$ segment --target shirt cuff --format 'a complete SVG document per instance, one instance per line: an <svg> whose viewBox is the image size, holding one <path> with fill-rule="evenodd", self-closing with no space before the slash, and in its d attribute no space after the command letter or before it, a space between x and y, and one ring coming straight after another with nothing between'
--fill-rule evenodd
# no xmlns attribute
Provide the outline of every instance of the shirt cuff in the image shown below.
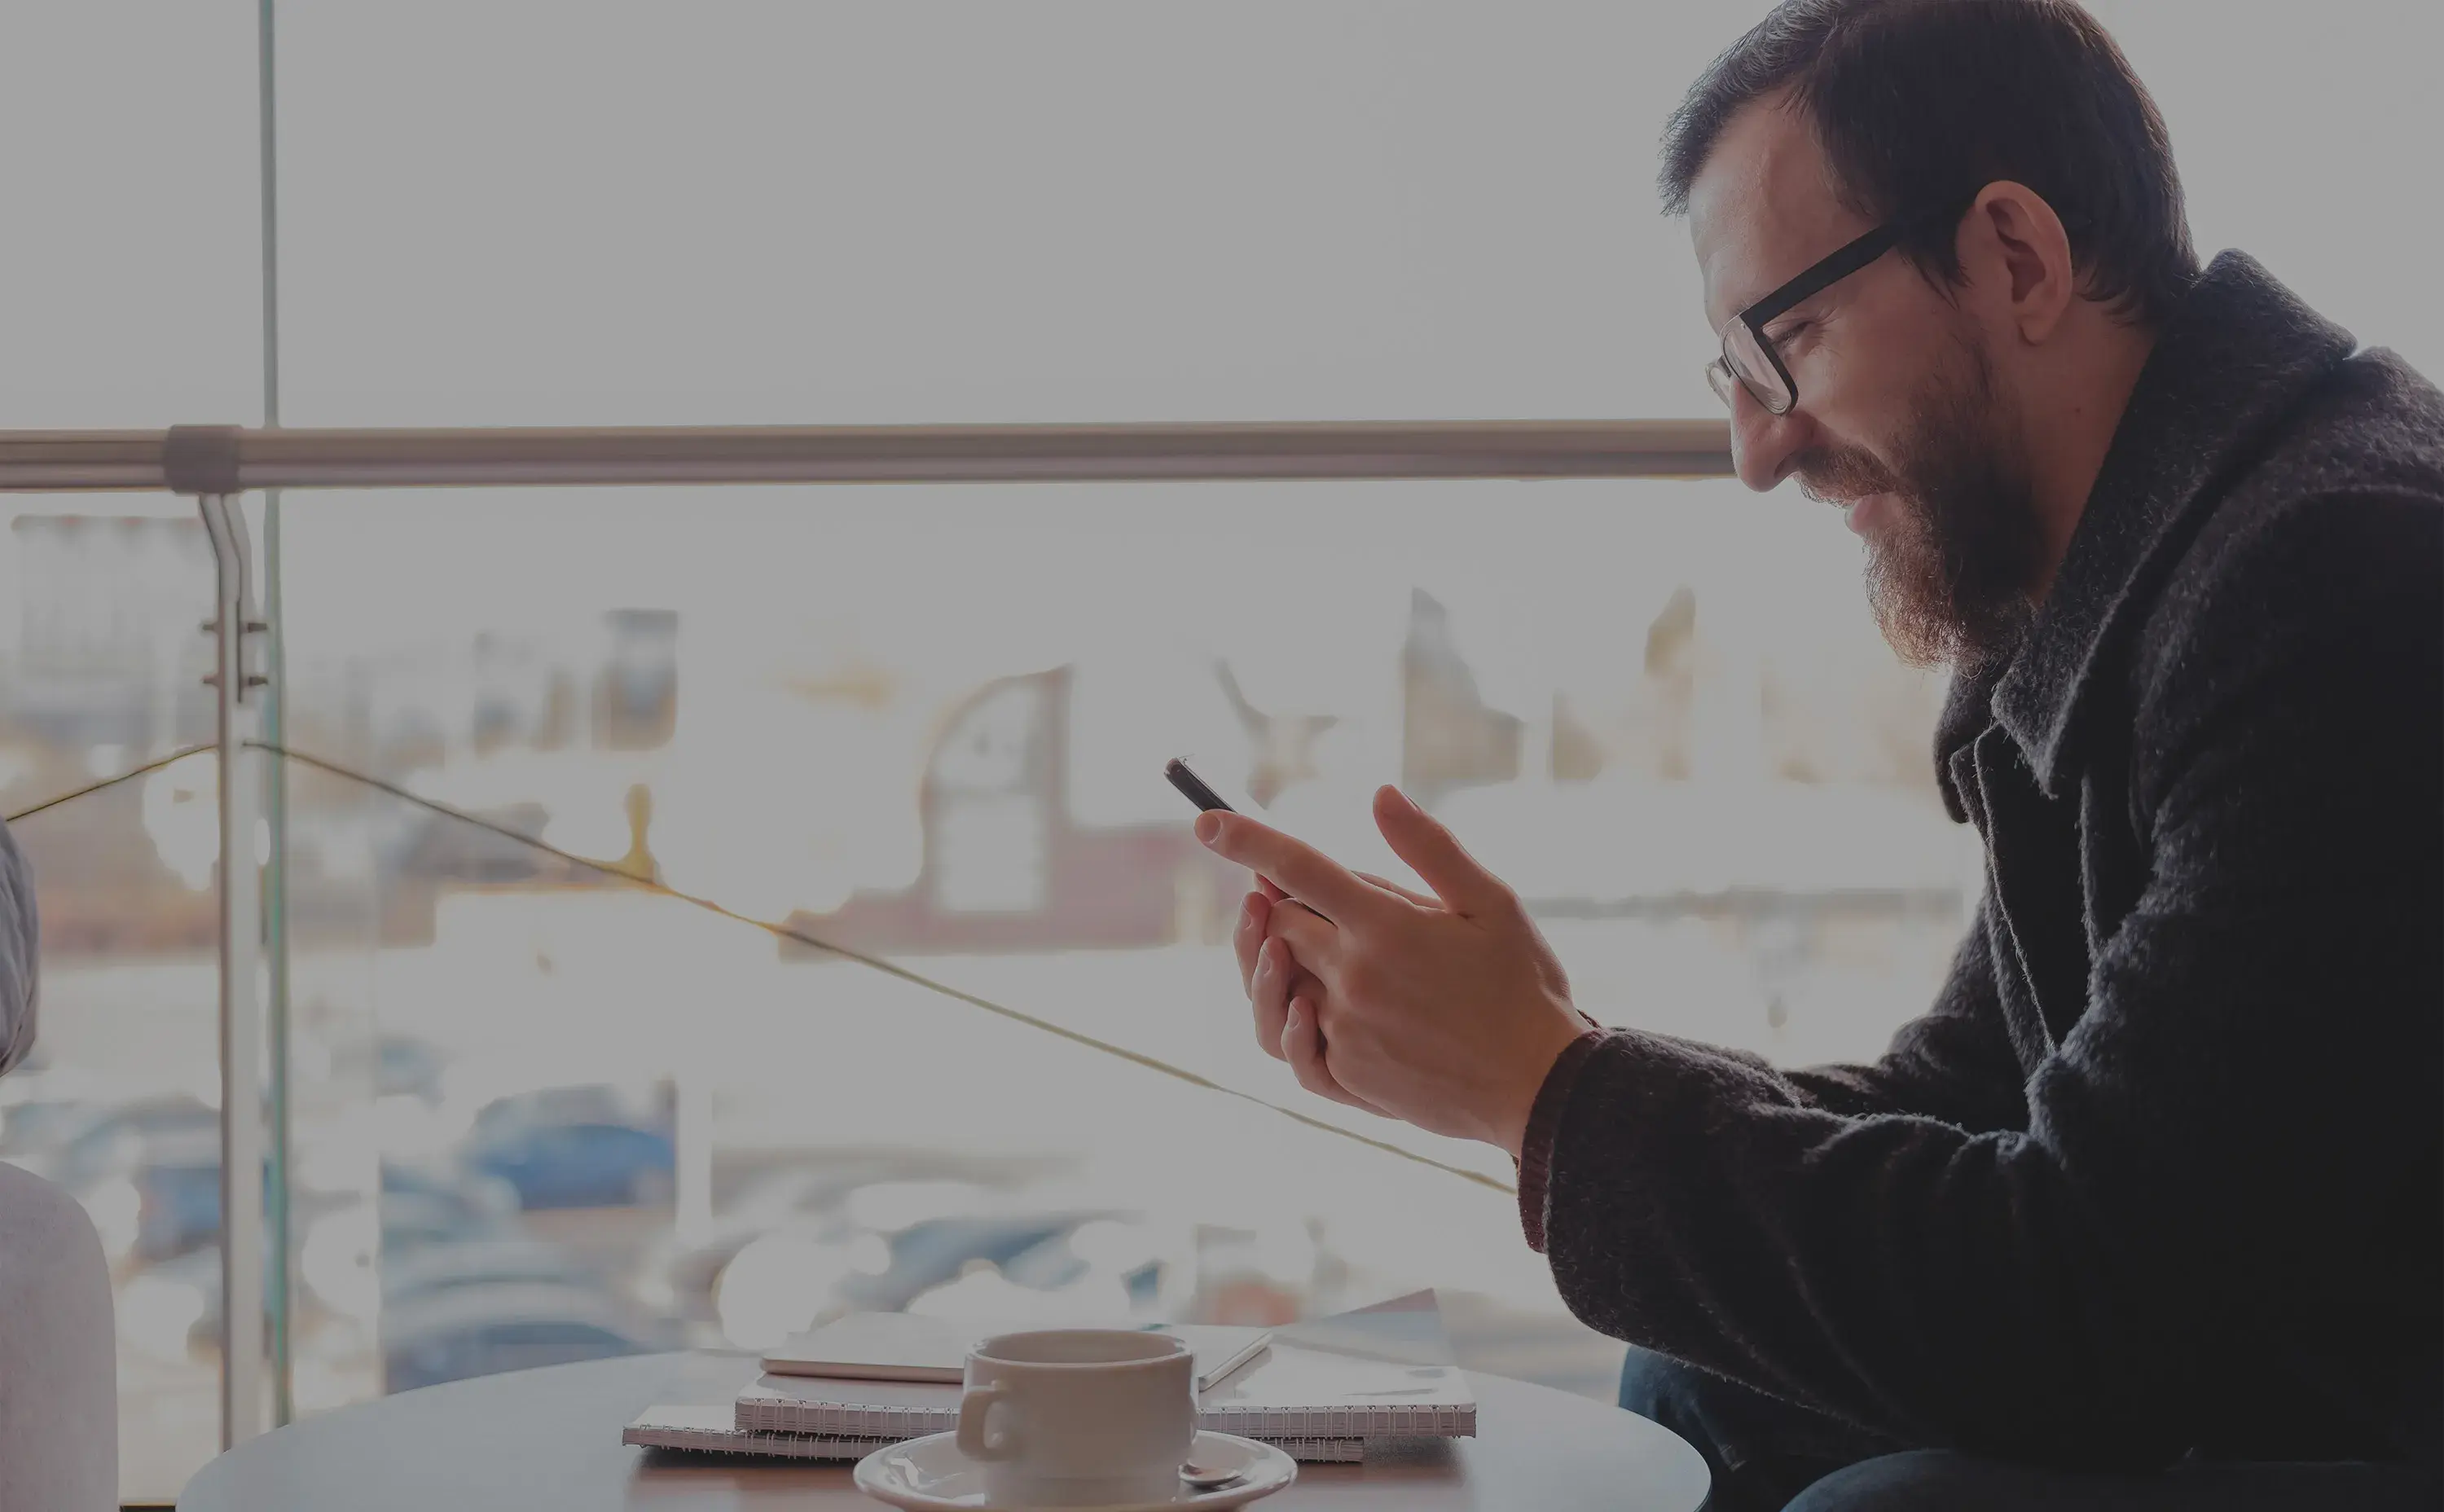
<svg viewBox="0 0 2444 1512"><path fill-rule="evenodd" d="M1553 1147L1564 1108L1587 1056L1603 1038L1603 1031L1590 1020L1590 1026L1562 1051L1542 1083L1523 1137L1518 1184L1520 1216L1526 1240L1532 1251L1544 1253L1546 1199Z"/></svg>

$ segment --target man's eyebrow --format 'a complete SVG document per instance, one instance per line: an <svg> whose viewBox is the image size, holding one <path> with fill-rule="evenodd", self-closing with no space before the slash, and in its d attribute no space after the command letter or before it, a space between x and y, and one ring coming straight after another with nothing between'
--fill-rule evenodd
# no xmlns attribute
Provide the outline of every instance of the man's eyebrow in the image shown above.
<svg viewBox="0 0 2444 1512"><path fill-rule="evenodd" d="M1723 312L1718 318L1714 313L1716 306L1714 300L1710 298L1703 301L1703 312L1710 328L1719 331L1723 326L1755 303L1755 297L1750 297L1724 304L1721 307Z"/></svg>
<svg viewBox="0 0 2444 1512"><path fill-rule="evenodd" d="M1752 290L1744 290L1740 298L1728 305L1723 321L1715 323L1718 328L1720 324L1742 314L1760 303L1768 299L1786 286L1787 280L1776 280Z"/></svg>

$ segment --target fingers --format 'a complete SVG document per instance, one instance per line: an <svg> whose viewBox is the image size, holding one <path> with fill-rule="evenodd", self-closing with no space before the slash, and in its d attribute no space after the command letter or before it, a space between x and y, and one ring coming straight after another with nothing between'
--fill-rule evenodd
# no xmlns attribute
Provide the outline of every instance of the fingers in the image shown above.
<svg viewBox="0 0 2444 1512"><path fill-rule="evenodd" d="M1288 894L1313 904L1322 913L1339 921L1361 918L1380 908L1380 894L1324 854L1247 816L1210 810L1197 817L1194 829L1199 839L1217 854L1260 874Z"/></svg>
<svg viewBox="0 0 2444 1512"><path fill-rule="evenodd" d="M1354 874L1362 880L1403 898L1414 904L1423 907L1438 909L1442 907L1441 901L1428 894L1417 893L1398 883L1370 873L1360 872Z"/></svg>
<svg viewBox="0 0 2444 1512"><path fill-rule="evenodd" d="M1287 895L1281 889L1268 879L1260 875L1255 877L1258 891L1268 901L1279 901Z"/></svg>
<svg viewBox="0 0 2444 1512"><path fill-rule="evenodd" d="M1395 787L1387 784L1377 791L1374 807L1379 829L1395 853L1425 881L1446 907L1462 913L1479 913L1509 906L1514 900L1508 887L1472 857L1446 827L1423 812Z"/></svg>
<svg viewBox="0 0 2444 1512"><path fill-rule="evenodd" d="M1341 1087L1331 1075L1325 1061L1317 1001L1304 992L1289 1003L1281 1052L1302 1086L1310 1093L1354 1108L1374 1113L1372 1106Z"/></svg>
<svg viewBox="0 0 2444 1512"><path fill-rule="evenodd" d="M1271 904L1263 893L1250 893L1244 900L1233 934L1232 944L1242 978L1243 990L1252 998L1254 974L1259 954L1266 939Z"/></svg>
<svg viewBox="0 0 2444 1512"><path fill-rule="evenodd" d="M1278 1060L1285 1059L1285 1024L1292 991L1295 967L1286 945L1266 940L1260 944L1258 963L1252 971L1249 989L1255 1037L1261 1048Z"/></svg>
<svg viewBox="0 0 2444 1512"><path fill-rule="evenodd" d="M1320 975L1327 974L1338 955L1341 939L1338 926L1292 898L1272 907L1267 919L1267 938L1285 944L1298 964Z"/></svg>

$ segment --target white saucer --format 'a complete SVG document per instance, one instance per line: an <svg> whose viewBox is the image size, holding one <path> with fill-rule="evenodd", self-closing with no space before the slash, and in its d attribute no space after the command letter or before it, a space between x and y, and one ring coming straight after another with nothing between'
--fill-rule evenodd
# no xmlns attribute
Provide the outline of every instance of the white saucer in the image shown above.
<svg viewBox="0 0 2444 1512"><path fill-rule="evenodd" d="M954 1432L919 1438L868 1454L855 1468L855 1484L866 1495L910 1512L946 1512L950 1509L994 1509L985 1499L983 1468L957 1449ZM1296 1479L1297 1464L1279 1448L1236 1436L1200 1430L1189 1457L1196 1465L1216 1469L1244 1467L1242 1479L1216 1490L1194 1491L1183 1483L1167 1501L1074 1510L1078 1512L1211 1512L1241 1506L1289 1485Z"/></svg>

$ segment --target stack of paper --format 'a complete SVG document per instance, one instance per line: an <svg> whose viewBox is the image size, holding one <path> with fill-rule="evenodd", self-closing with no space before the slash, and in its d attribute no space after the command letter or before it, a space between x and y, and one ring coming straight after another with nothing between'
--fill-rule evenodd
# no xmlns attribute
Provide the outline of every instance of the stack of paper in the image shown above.
<svg viewBox="0 0 2444 1512"><path fill-rule="evenodd" d="M848 1315L820 1329L795 1335L763 1355L763 1368L769 1374L856 1380L959 1383L963 1380L966 1356L979 1341L999 1334L1029 1331L1041 1324L934 1318L887 1312ZM1259 1328L1207 1325L1157 1324L1136 1329L1171 1335L1189 1344L1195 1357L1197 1389L1203 1391L1243 1366L1270 1342L1271 1334ZM1134 1327L1123 1322L1093 1326Z"/></svg>
<svg viewBox="0 0 2444 1512"><path fill-rule="evenodd" d="M1275 1329L1264 1348L1250 1353L1248 1330L1176 1328L1198 1350L1201 1428L1267 1441L1304 1460L1358 1460L1370 1439L1416 1435L1473 1436L1477 1417L1473 1393L1453 1363L1434 1292L1427 1291L1324 1319ZM886 1444L954 1429L960 1393L955 1376L942 1377L948 1346L963 1357L969 1342L997 1329L892 1315L867 1315L847 1328L802 1336L767 1356L768 1373L737 1396L727 1426L715 1425L702 1409L655 1408L628 1427L626 1443L815 1458L849 1458ZM859 1375L788 1374L772 1366L854 1369ZM927 1370L933 1378L886 1380L875 1374Z"/></svg>

